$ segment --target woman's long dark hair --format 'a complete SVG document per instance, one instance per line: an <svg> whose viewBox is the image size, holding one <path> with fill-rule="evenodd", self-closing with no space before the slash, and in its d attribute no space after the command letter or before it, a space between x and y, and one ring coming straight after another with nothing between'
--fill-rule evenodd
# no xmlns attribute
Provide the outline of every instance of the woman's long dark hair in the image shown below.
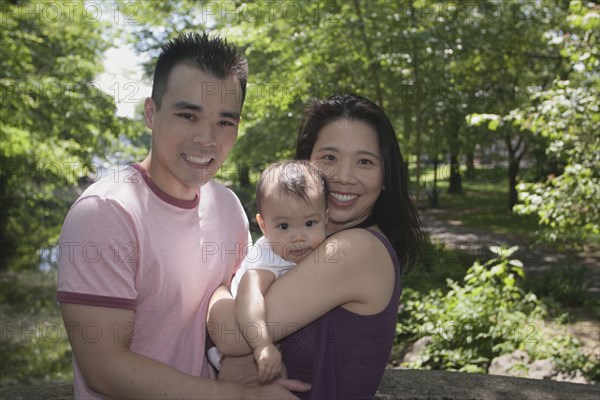
<svg viewBox="0 0 600 400"><path fill-rule="evenodd" d="M365 122L374 128L379 138L379 145L383 156L384 178L384 187L375 203L371 214L361 226L378 225L392 244L400 261L403 270L409 270L419 258L423 257L428 239L423 229L417 212L409 196L408 187L407 167L404 162L393 126L381 108L367 99L356 95L335 95L323 100L312 99L306 109L299 131L296 149L296 159L310 159L314 146L323 127L330 123L340 119L355 120Z"/></svg>

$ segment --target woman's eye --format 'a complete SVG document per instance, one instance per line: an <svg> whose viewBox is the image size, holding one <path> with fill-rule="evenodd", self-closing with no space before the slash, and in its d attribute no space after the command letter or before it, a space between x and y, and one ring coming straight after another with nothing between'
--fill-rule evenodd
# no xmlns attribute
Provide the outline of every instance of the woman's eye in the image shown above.
<svg viewBox="0 0 600 400"><path fill-rule="evenodd" d="M368 159L362 159L361 161L360 159L360 164L363 165L372 165L374 164L373 161L372 161Z"/></svg>

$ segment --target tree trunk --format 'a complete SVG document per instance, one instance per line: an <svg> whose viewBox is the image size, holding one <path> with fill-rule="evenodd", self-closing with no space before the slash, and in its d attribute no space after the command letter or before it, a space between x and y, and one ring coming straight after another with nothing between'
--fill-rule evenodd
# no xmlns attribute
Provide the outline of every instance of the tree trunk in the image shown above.
<svg viewBox="0 0 600 400"><path fill-rule="evenodd" d="M250 184L249 167L245 164L238 164L238 168L239 174L238 172L239 178L239 183L241 187L246 187L250 186Z"/></svg>
<svg viewBox="0 0 600 400"><path fill-rule="evenodd" d="M516 187L517 183L517 179L520 167L520 163L528 148L528 144L524 141L522 136L518 136L515 146L512 139L513 139L510 134L505 134L505 140L508 151L509 164L508 167L508 178L509 192L508 207L511 211L518 201L518 192Z"/></svg>
<svg viewBox="0 0 600 400"><path fill-rule="evenodd" d="M513 157L510 157L508 169L508 174L509 196L509 202L508 206L511 211L518 201L518 193L516 188L517 182L517 178L519 170L519 161Z"/></svg>
<svg viewBox="0 0 600 400"><path fill-rule="evenodd" d="M411 37L412 51L412 62L414 73L414 85L416 92L414 103L415 105L415 138L416 172L416 191L417 199L420 199L421 187L421 145L422 123L422 96L423 86L420 74L419 47L414 35ZM419 25L414 7L413 1L411 0L409 3L411 15L411 26L416 30Z"/></svg>
<svg viewBox="0 0 600 400"><path fill-rule="evenodd" d="M359 23L359 29L364 44L365 54L369 63L369 69L374 86L375 92L375 101L382 109L384 108L383 89L379 71L380 67L378 62L376 61L372 51L372 45L367 33L364 21L360 0L354 0L354 7Z"/></svg>
<svg viewBox="0 0 600 400"><path fill-rule="evenodd" d="M460 164L458 160L458 155L454 153L450 153L450 171L448 193L451 194L463 194L462 183L462 178L460 172Z"/></svg>
<svg viewBox="0 0 600 400"><path fill-rule="evenodd" d="M13 171L9 171L7 167L6 175L3 170L0 176L0 272L8 268L9 262L17 253L17 243L15 243L14 238L8 228L7 228L9 220L9 210L13 209L16 206L14 196L11 196L8 192L8 178ZM10 164L4 162L4 160L0 154L0 162L2 162L2 169L6 166L8 167Z"/></svg>
<svg viewBox="0 0 600 400"><path fill-rule="evenodd" d="M410 102L407 101L406 105L406 109L403 116L403 120L404 136L408 144L411 140L411 134L414 132L413 123L411 119L412 111ZM410 162L410 153L408 154L404 154L404 160L407 166ZM406 174L408 183L412 182L411 181L411 174Z"/></svg>
<svg viewBox="0 0 600 400"><path fill-rule="evenodd" d="M475 181L475 172L474 159L474 155L473 151L469 151L466 155L466 178L471 181Z"/></svg>
<svg viewBox="0 0 600 400"><path fill-rule="evenodd" d="M434 174L433 185L430 200L430 207L433 208L438 208L439 205L439 201L437 189L437 185L438 177L437 172L439 160L438 158L438 154L436 153L434 157L433 167L434 169Z"/></svg>

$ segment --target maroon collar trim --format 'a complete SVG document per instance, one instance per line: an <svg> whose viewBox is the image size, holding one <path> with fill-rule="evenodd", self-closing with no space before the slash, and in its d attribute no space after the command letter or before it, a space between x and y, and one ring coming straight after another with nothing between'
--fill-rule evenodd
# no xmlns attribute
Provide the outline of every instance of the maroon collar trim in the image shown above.
<svg viewBox="0 0 600 400"><path fill-rule="evenodd" d="M192 209L198 206L199 202L199 197L198 193L193 200L184 200L178 199L170 195L159 188L149 175L145 168L138 163L133 163L131 166L139 172L147 185L151 190L155 194L162 200L167 203L176 207L184 209Z"/></svg>

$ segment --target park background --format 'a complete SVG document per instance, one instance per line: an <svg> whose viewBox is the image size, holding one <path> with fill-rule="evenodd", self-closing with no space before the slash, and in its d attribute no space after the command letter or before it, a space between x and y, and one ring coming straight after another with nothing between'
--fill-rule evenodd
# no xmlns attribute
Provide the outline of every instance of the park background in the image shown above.
<svg viewBox="0 0 600 400"><path fill-rule="evenodd" d="M459 1L380 0L284 1L47 1L5 0L1 1L0 82L2 101L0 112L0 386L71 381L71 353L54 296L60 227L70 205L89 184L102 177L120 178L119 171L129 163L141 159L149 149L150 134L143 124L141 107L159 46L179 32L207 30L241 46L250 63L250 78L238 143L217 177L238 194L252 221L254 213L254 184L258 174L269 162L292 157L302 110L309 98L350 91L367 97L381 105L394 123L410 176L411 192L433 237L426 258L405 277L396 340L389 366L531 376L541 362L551 366L546 378L595 383L600 381L598 246L599 241L600 87L598 43L600 8L595 2L555 0ZM102 69L116 58L135 54L132 76L118 78ZM498 358L513 360L498 371Z"/></svg>

